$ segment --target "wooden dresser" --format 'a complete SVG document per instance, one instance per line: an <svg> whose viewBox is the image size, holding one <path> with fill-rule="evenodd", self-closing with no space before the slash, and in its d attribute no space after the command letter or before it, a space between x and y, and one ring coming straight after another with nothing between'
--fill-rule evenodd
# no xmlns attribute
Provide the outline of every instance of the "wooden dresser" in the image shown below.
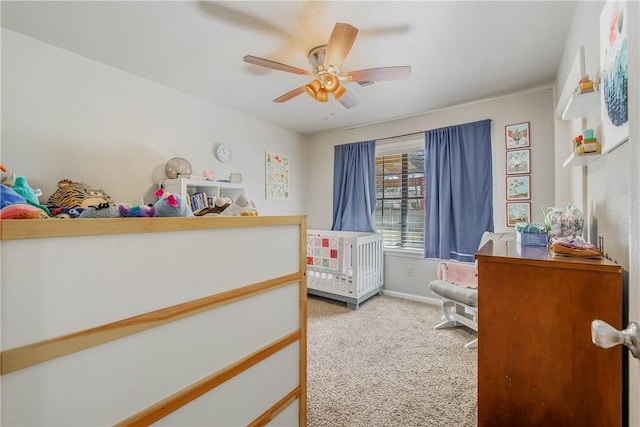
<svg viewBox="0 0 640 427"><path fill-rule="evenodd" d="M606 260L585 260L554 256L544 248L523 246L511 241L491 240L477 252L479 282L478 307L478 426L620 426L622 422L622 347L618 346L606 350L596 347L591 340L591 320L601 319L618 329L622 329L622 267Z"/></svg>

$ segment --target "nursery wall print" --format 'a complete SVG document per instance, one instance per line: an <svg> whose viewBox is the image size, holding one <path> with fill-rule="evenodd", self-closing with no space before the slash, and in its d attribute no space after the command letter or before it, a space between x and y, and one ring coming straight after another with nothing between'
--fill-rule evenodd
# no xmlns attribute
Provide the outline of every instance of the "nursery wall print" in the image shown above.
<svg viewBox="0 0 640 427"><path fill-rule="evenodd" d="M527 174L531 172L530 165L530 152L529 148L524 150L515 150L506 152L506 157L507 175L516 174Z"/></svg>
<svg viewBox="0 0 640 427"><path fill-rule="evenodd" d="M507 177L506 182L507 200L528 200L531 198L530 183L530 175L525 175L523 176L515 176Z"/></svg>
<svg viewBox="0 0 640 427"><path fill-rule="evenodd" d="M600 18L600 34L601 82L601 110L602 130L601 141L603 154L628 139L629 135L628 112L628 97L627 84L628 78L627 65L628 51L627 44L627 12L626 1L607 1L604 6Z"/></svg>
<svg viewBox="0 0 640 427"><path fill-rule="evenodd" d="M511 227L515 227L518 222L530 222L531 214L531 206L530 202L520 202L518 203L515 202L511 203L507 203L507 225Z"/></svg>
<svg viewBox="0 0 640 427"><path fill-rule="evenodd" d="M289 163L288 156L267 151L266 150L265 167L266 175L265 179L266 199L281 200L287 200L289 197Z"/></svg>
<svg viewBox="0 0 640 427"><path fill-rule="evenodd" d="M524 122L522 123L509 125L505 126L506 148L507 150L519 148L530 147L530 139L529 122Z"/></svg>

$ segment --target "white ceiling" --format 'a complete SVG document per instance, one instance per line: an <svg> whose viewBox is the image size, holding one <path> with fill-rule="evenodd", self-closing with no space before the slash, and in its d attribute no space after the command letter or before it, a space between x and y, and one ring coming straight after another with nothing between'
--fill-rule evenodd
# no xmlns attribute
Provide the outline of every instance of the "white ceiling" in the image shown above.
<svg viewBox="0 0 640 427"><path fill-rule="evenodd" d="M2 1L1 20L4 27L145 78L302 134L359 126L409 116L478 100L550 85L554 80L577 3L566 1L410 1L238 1L234 2L150 1L42 1ZM311 48L326 43L336 22L348 23L360 29L357 38L343 66L343 71L398 65L411 65L412 73L408 80L380 82L365 88L353 83L347 86L361 102L356 108L346 109L334 99L323 105L304 94L282 104L272 103L273 99L309 81L309 77L268 69L245 63L242 58L248 54L310 70L307 55Z"/></svg>

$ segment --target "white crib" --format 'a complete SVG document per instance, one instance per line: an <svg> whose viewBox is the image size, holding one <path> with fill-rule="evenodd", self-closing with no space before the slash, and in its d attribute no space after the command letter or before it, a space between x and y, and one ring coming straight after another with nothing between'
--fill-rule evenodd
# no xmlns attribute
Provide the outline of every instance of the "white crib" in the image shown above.
<svg viewBox="0 0 640 427"><path fill-rule="evenodd" d="M349 308L358 309L360 303L374 295L382 293L383 281L383 243L381 234L373 233L307 229L307 293L345 302Z"/></svg>

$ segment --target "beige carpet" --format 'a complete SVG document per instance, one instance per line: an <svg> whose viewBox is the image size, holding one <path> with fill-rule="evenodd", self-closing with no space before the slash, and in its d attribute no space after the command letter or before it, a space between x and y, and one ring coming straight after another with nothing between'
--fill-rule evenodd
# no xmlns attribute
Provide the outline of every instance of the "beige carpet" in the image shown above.
<svg viewBox="0 0 640 427"><path fill-rule="evenodd" d="M346 309L345 304L310 296L308 302L308 426L355 427L415 427L422 426L453 427L476 426L477 349L464 349L464 344L473 339L476 333L464 327L435 331L432 327L440 321L441 313L439 306L385 296L377 296L362 304L359 310Z"/></svg>

